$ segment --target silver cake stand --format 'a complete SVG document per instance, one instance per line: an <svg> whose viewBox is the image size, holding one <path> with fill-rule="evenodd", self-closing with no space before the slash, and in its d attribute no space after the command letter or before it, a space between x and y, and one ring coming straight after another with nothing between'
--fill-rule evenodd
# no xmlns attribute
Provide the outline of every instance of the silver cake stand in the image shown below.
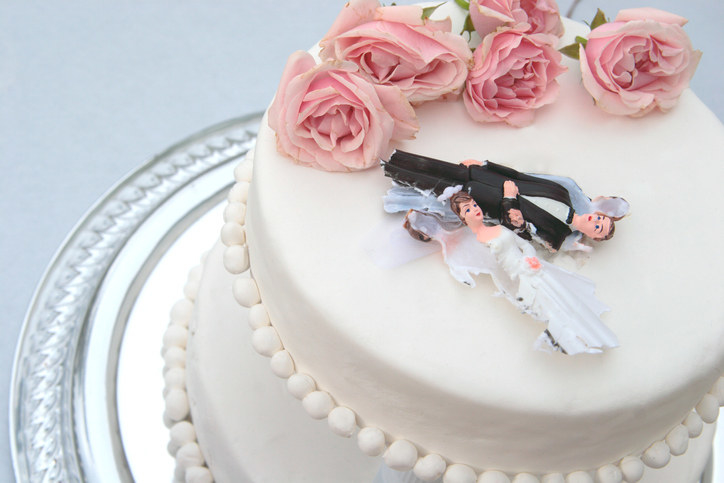
<svg viewBox="0 0 724 483"><path fill-rule="evenodd" d="M39 285L25 319L16 352L10 398L10 431L12 458L18 482L169 481L175 464L165 449L169 434L160 417L163 412L161 342L171 305L181 297L188 270L217 239L221 223L220 207L233 180L233 167L253 147L261 115L255 114L213 126L169 148L116 185L85 215L59 249Z"/></svg>
<svg viewBox="0 0 724 483"><path fill-rule="evenodd" d="M211 247L218 237L226 192L232 183L234 166L253 147L261 115L256 113L211 127L169 148L116 185L86 214L60 248L43 277L26 316L16 352L10 398L10 439L16 478L20 482L146 482L168 481L174 470L174 462L166 450L168 431L160 418L163 412L161 339L169 319L169 308L181 297L189 268L198 263L200 254ZM713 473L711 461L702 481L722 483L724 475ZM714 453L721 457L724 437L718 435Z"/></svg>

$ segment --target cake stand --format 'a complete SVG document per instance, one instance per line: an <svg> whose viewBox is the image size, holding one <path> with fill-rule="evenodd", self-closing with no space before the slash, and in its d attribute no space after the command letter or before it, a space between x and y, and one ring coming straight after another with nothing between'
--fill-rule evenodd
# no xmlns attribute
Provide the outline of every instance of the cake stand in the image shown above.
<svg viewBox="0 0 724 483"><path fill-rule="evenodd" d="M164 412L161 343L171 305L181 297L188 270L197 263L202 252L210 248L219 235L225 195L231 185L235 165L254 145L261 114L253 114L211 127L176 144L129 175L93 206L64 242L47 269L28 310L16 351L10 397L10 440L16 478L19 482L52 481L75 482L169 481L175 464L166 450L169 435L160 415Z"/></svg>
<svg viewBox="0 0 724 483"><path fill-rule="evenodd" d="M218 237L226 194L233 181L233 168L254 145L261 114L254 114L216 125L178 143L130 174L96 203L74 229L52 260L31 302L17 346L10 397L10 442L16 478L19 482L88 482L168 481L174 473L174 462L165 449L169 436L161 417L164 410L161 346L163 333L168 323L170 307L181 297L188 270L198 263L200 254L211 247ZM713 470L711 460L701 482L724 482L724 472ZM715 441L714 455L724 455L724 436L720 433ZM385 479L382 470L376 480Z"/></svg>

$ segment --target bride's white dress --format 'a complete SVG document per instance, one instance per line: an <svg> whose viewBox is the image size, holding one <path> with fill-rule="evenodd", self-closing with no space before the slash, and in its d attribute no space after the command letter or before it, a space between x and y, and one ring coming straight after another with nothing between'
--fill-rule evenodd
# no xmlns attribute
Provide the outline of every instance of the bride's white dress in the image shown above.
<svg viewBox="0 0 724 483"><path fill-rule="evenodd" d="M442 245L443 255L453 276L461 282L474 286L473 275L484 273L490 274L500 292L522 311L547 324L547 328L536 342L536 348L559 350L568 354L601 352L606 349L618 346L617 338L601 320L599 316L609 308L595 297L595 285L591 280L541 260L538 270L532 269L526 259L537 255L532 245L502 226L500 235L486 243L479 242L471 230L466 227L448 230L441 223L439 217L427 213L411 212L408 219L414 228L425 233Z"/></svg>
<svg viewBox="0 0 724 483"><path fill-rule="evenodd" d="M552 346L571 354L584 352L593 353L617 346L617 340L613 332L600 321L600 314L608 310L608 307L595 297L595 286L591 280L544 261L540 261L541 267L534 271L525 259L537 255L532 245L503 227L499 236L486 243L501 267L514 280L518 281L516 301L521 308L535 318L547 323L547 330L537 343L547 343L549 339Z"/></svg>

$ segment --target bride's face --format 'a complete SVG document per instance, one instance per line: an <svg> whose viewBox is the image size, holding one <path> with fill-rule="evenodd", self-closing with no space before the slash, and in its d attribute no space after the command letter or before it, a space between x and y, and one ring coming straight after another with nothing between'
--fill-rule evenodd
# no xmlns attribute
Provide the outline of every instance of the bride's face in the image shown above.
<svg viewBox="0 0 724 483"><path fill-rule="evenodd" d="M482 221L483 217L482 211L479 207L474 201L470 201L462 204L461 207L461 213L466 223L469 225L476 222Z"/></svg>

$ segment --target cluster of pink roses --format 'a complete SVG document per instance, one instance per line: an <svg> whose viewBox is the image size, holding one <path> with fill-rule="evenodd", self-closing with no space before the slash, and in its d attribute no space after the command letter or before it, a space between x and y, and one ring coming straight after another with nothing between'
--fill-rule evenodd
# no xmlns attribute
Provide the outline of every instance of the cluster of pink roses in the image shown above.
<svg viewBox="0 0 724 483"><path fill-rule="evenodd" d="M463 36L451 32L451 20L431 20L428 15L437 7L403 6L381 7L378 0L350 0L320 43L319 65L309 53L298 52L289 57L267 122L276 133L278 150L300 163L330 171L366 170L388 154L391 140L413 139L419 127L413 106L431 100L455 97L462 92L466 110L476 122L503 122L517 127L532 123L535 110L556 100L559 88L556 78L566 71L556 45L564 29L555 0L469 0L467 30L475 30L482 40L473 54ZM670 109L690 80L701 53L693 50L681 27L686 19L654 9L634 9L620 12L615 22L596 24L587 41L578 37L583 83L602 109L616 114L641 115L656 107Z"/></svg>
<svg viewBox="0 0 724 483"><path fill-rule="evenodd" d="M360 170L373 166L386 154L391 140L412 139L419 127L412 105L460 92L467 76L472 55L467 43L461 36L451 33L451 21L433 21L425 17L423 8L418 6L402 6L380 7L378 0L351 0L343 9L330 30L320 43L322 63L316 65L311 55L299 52L290 57L284 72L277 95L269 111L269 126L277 132L277 148L300 163L332 171Z"/></svg>

